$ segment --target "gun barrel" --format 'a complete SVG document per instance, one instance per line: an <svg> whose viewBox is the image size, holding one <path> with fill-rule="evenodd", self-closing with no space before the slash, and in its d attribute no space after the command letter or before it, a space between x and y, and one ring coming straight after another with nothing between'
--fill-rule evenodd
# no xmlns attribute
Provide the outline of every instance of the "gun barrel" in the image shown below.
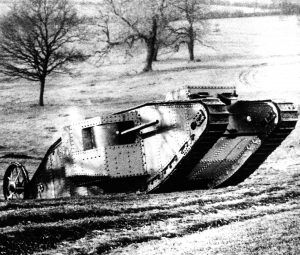
<svg viewBox="0 0 300 255"><path fill-rule="evenodd" d="M120 131L115 132L119 135L123 135L128 134L133 132L137 132L143 129L147 128L151 126L157 125L160 122L157 120L143 124L140 125L126 130L120 132Z"/></svg>

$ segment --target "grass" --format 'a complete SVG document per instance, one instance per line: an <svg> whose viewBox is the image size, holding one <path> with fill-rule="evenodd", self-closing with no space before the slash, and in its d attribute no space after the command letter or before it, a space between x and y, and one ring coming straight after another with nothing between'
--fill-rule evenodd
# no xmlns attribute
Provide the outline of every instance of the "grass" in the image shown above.
<svg viewBox="0 0 300 255"><path fill-rule="evenodd" d="M142 245L131 245L124 249L118 249L110 253L111 254L188 254L299 254L298 244L299 240L298 230L299 222L299 217L297 217L299 210L289 211L278 214L265 215L254 219L250 219L246 221L241 221L215 228L210 229L204 232L196 233L172 239L165 238L160 241L152 241ZM278 247L279 242L283 245ZM286 220L290 218L294 220Z"/></svg>
<svg viewBox="0 0 300 255"><path fill-rule="evenodd" d="M122 201L120 196L107 195L103 198L93 198L71 199L60 205L60 201L50 199L48 206L41 207L40 203L48 203L44 201L37 202L31 201L26 202L28 209L24 209L22 201L12 203L14 210L2 210L0 214L2 232L1 236L3 251L10 254L18 254L24 252L31 252L56 248L47 252L58 253L62 249L68 253L73 251L76 246L76 251L84 254L91 251L92 247L98 252L102 252L112 250L121 246L127 246L133 243L145 242L151 240L159 240L165 238L183 237L189 234L214 228L264 216L300 209L298 204L300 193L293 185L284 191L271 189L266 186L258 196L245 196L246 186L244 192L229 188L214 192L195 191L187 193L174 193L169 195L129 195L128 201ZM157 201L164 202L164 206L152 206ZM202 196L196 200L194 196ZM16 210L18 204L20 205L20 209ZM134 201L135 207L131 208ZM106 199L110 203L104 203ZM83 245L79 245L81 241Z"/></svg>

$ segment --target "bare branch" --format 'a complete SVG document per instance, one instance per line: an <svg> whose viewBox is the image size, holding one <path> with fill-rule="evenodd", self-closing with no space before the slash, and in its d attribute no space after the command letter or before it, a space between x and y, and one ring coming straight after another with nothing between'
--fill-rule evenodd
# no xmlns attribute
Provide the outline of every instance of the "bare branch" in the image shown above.
<svg viewBox="0 0 300 255"><path fill-rule="evenodd" d="M44 0L40 1L34 0L22 0L16 3L7 15L0 21L0 71L8 76L26 79L33 81L39 81L41 86L40 105L43 105L43 92L46 78L53 72L66 68L67 64L82 59L82 54L75 50L69 47L69 45L80 39L78 28L83 24L83 20L78 17L75 10L67 0Z"/></svg>

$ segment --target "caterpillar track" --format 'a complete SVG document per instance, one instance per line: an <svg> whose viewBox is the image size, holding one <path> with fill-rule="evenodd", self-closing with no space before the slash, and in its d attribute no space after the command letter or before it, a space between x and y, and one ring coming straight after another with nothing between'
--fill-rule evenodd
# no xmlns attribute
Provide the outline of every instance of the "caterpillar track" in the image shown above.
<svg viewBox="0 0 300 255"><path fill-rule="evenodd" d="M218 187L232 186L237 184L243 181L251 175L265 160L269 156L286 138L294 129L298 120L298 113L295 107L292 103L275 103L276 106L280 115L279 122L277 126L273 132L265 138L261 138L261 145L248 159L241 167L240 169L231 176L224 182L218 185Z"/></svg>
<svg viewBox="0 0 300 255"><path fill-rule="evenodd" d="M278 122L272 131L264 133L259 132L245 135L241 135L235 134L235 137L229 136L223 137L216 142L216 143L192 171L185 182L189 183L189 188L195 188L196 185L204 189L236 185L251 175L265 160L284 140L290 133L294 129L297 122L297 118L298 114L293 104L289 103L272 103L275 105L278 112Z"/></svg>

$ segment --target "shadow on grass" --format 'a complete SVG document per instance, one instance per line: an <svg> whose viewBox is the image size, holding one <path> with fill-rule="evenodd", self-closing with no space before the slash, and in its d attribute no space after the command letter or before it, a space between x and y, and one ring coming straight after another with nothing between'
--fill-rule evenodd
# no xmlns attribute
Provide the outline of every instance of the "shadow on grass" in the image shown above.
<svg viewBox="0 0 300 255"><path fill-rule="evenodd" d="M78 223L78 221L65 224L62 221L56 224L36 226L24 226L5 233L0 233L0 238L1 242L0 247L1 254L29 254L38 251L55 248L58 243L62 241L74 241L85 236L89 232L96 229L98 230L115 229L122 229L130 226L131 228L138 227L160 220L165 220L169 218L183 217L181 213L168 213L164 212L151 215L130 218L120 217L116 219L112 219L108 220L96 218L86 218Z"/></svg>

